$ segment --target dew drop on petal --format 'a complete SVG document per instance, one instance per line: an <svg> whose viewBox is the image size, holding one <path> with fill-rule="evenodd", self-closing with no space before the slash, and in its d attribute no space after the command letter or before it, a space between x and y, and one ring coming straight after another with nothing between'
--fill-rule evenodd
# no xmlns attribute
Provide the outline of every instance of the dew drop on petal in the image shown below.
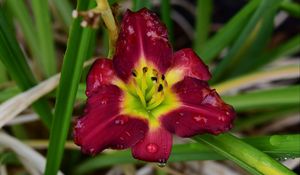
<svg viewBox="0 0 300 175"><path fill-rule="evenodd" d="M199 115L197 116L195 116L193 117L194 121L199 122L207 123L207 119Z"/></svg>
<svg viewBox="0 0 300 175"><path fill-rule="evenodd" d="M175 123L176 125L180 125L178 124L181 122L177 121Z"/></svg>
<svg viewBox="0 0 300 175"><path fill-rule="evenodd" d="M181 116L185 116L183 115L185 114L180 112L179 115Z"/></svg>
<svg viewBox="0 0 300 175"><path fill-rule="evenodd" d="M123 141L124 139L125 141L124 137L119 137L119 139Z"/></svg>
<svg viewBox="0 0 300 175"><path fill-rule="evenodd" d="M115 119L114 122L116 125L124 125L128 120L128 119L123 117L119 117Z"/></svg>
<svg viewBox="0 0 300 175"><path fill-rule="evenodd" d="M158 146L156 144L152 143L151 143L147 145L147 151L150 153L154 153L158 151Z"/></svg>
<svg viewBox="0 0 300 175"><path fill-rule="evenodd" d="M161 168L166 166L166 159L160 159L158 164L159 168L160 166Z"/></svg>

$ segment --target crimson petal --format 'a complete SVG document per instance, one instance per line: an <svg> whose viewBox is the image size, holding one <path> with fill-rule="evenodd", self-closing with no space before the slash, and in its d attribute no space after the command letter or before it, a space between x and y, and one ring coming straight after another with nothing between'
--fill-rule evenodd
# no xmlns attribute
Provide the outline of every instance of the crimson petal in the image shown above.
<svg viewBox="0 0 300 175"><path fill-rule="evenodd" d="M138 142L139 140L143 138L148 129L147 121L135 118L131 116L123 115L119 114L120 110L120 104L122 100L122 92L117 86L111 85L103 85L98 87L98 91L92 94L88 99L86 107L84 116L77 120L74 129L74 139L76 144L80 146L83 152L94 155L99 152L107 148L124 149L132 146Z"/></svg>
<svg viewBox="0 0 300 175"><path fill-rule="evenodd" d="M99 89L98 88L102 85L107 85L111 84L113 79L116 77L115 72L113 68L112 61L108 59L103 58L101 59L97 59L93 64L91 68L87 77L87 87L86 92L87 96L88 96Z"/></svg>
<svg viewBox="0 0 300 175"><path fill-rule="evenodd" d="M146 161L153 162L166 163L170 155L172 147L172 134L170 133L162 127L159 127L148 132L144 139L140 140L137 144L133 146L132 150L132 154L134 158Z"/></svg>
<svg viewBox="0 0 300 175"><path fill-rule="evenodd" d="M229 130L232 126L232 122L235 117L235 112L231 106L223 102L219 95L217 94L215 90L211 90L208 86L206 82L191 77L187 77L181 81L175 84L172 88L174 92L178 95L183 104L180 108L173 111L160 118L165 128L171 132L176 134L182 137L190 137L198 134L207 133L218 134L225 131Z"/></svg>
<svg viewBox="0 0 300 175"><path fill-rule="evenodd" d="M171 64L172 56L172 49L168 41L168 35L167 30L164 24L160 22L160 21L156 14L144 8L135 13L128 10L127 11L124 16L121 24L121 28L118 40L116 46L116 51L113 60L116 71L120 78L127 81L132 71L137 65L138 61L143 58L150 62L150 64L154 64L155 68L159 70L162 74L168 69Z"/></svg>

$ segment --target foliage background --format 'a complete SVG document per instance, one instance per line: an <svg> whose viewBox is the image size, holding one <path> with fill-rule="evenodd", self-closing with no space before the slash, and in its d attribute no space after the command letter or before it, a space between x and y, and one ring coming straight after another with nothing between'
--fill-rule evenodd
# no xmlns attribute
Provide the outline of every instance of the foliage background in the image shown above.
<svg viewBox="0 0 300 175"><path fill-rule="evenodd" d="M219 172L230 174L294 174L281 166L280 162L295 172L299 173L300 142L299 127L300 119L299 115L300 95L299 80L300 22L300 1L280 0L240 0L236 1L226 0L215 1L211 0L183 1L176 0L148 1L129 0L109 1L111 5L117 2L120 6L112 8L120 21L125 8L137 10L143 7L149 8L158 13L167 26L174 50L178 50L185 47L193 47L198 54L209 66L214 78L210 83L222 96L226 102L233 105L239 114L232 132L215 137L208 134L185 140L175 138L175 145L169 162L166 167L160 168L154 164L146 164L132 159L129 151L108 151L95 157L84 156L73 143L71 129L72 121L81 114L85 100L85 77L89 67L83 68L83 63L98 56L105 57L108 52L108 34L102 22L98 30L80 27L81 19L71 19L72 9L84 10L95 6L95 1L77 0L79 1L57 0L42 1L38 0L1 0L0 13L0 174L42 174L46 170L45 174L56 174L58 169L65 174L148 174L215 174ZM61 79L55 74L62 71Z"/></svg>

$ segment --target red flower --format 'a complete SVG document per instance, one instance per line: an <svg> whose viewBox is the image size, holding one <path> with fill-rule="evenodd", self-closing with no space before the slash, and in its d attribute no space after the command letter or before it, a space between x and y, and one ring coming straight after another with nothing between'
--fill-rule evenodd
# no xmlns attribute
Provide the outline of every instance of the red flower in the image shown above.
<svg viewBox="0 0 300 175"><path fill-rule="evenodd" d="M93 65L88 75L86 94L88 98L83 117L77 120L74 130L75 143L80 146L83 152L94 155L107 148L118 149L125 149L131 147L133 157L142 160L154 162L166 162L170 155L172 144L172 133L182 137L189 137L199 134L207 133L218 134L231 128L235 113L232 107L224 103L215 90L210 89L206 81L211 77L207 67L191 49L187 48L173 53L168 40L166 27L159 20L155 14L145 8L135 13L127 11L122 21L120 33L116 46L116 52L112 60L106 59L98 59Z"/></svg>

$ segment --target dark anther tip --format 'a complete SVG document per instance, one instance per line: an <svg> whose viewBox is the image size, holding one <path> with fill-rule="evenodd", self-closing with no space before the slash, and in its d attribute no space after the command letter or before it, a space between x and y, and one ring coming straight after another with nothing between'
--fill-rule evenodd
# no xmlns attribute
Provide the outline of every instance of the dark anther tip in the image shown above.
<svg viewBox="0 0 300 175"><path fill-rule="evenodd" d="M131 72L134 77L137 77L136 71L134 70Z"/></svg>
<svg viewBox="0 0 300 175"><path fill-rule="evenodd" d="M165 75L163 73L161 79L164 80L165 80Z"/></svg>
<svg viewBox="0 0 300 175"><path fill-rule="evenodd" d="M153 81L156 81L157 83L157 77L151 77L152 82Z"/></svg>
<svg viewBox="0 0 300 175"><path fill-rule="evenodd" d="M145 73L149 70L148 69L147 67L143 67L143 73Z"/></svg>
<svg viewBox="0 0 300 175"><path fill-rule="evenodd" d="M158 92L159 92L163 90L163 87L161 83L158 88Z"/></svg>

